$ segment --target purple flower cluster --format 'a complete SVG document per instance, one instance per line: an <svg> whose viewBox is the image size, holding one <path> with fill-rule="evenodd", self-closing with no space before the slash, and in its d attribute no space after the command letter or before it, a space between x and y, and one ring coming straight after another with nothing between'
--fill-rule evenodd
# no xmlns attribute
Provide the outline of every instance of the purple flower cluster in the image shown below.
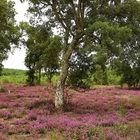
<svg viewBox="0 0 140 140"><path fill-rule="evenodd" d="M35 135L36 134L44 134L48 130L56 130L63 132L67 135L75 134L76 135L80 133L83 136L79 139L86 139L88 135L94 138L99 137L99 134L95 132L87 132L92 128L97 128L95 127L103 128L104 132L104 137L109 140L119 140L121 136L115 131L106 130L106 128L112 128L116 125L123 124L128 124L132 122L140 119L140 105L138 102L140 98L140 91L136 90L132 90L115 88L100 88L82 91L83 92L71 90L72 94L67 106L70 110L61 114L55 113L54 106L54 95L49 95L43 86L30 87L9 85L5 85L5 89L12 91L9 93L4 93L0 94L0 132L3 132L3 134L27 133ZM96 135L93 134L96 133Z"/></svg>
<svg viewBox="0 0 140 140"><path fill-rule="evenodd" d="M1 111L0 114L1 117L5 119L7 119L11 118L11 114L13 114L9 111Z"/></svg>
<svg viewBox="0 0 140 140"><path fill-rule="evenodd" d="M107 140L122 140L120 136L119 137L118 133L108 130L105 131L105 136Z"/></svg>

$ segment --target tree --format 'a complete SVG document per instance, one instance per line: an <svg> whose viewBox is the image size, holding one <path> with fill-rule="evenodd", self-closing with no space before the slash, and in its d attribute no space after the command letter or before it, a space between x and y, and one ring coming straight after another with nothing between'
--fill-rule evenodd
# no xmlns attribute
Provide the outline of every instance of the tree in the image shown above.
<svg viewBox="0 0 140 140"><path fill-rule="evenodd" d="M27 37L27 39L23 39L23 43L26 47L26 53L25 64L29 70L27 74L28 76L27 82L31 85L33 85L36 83L40 84L41 78L41 72L42 70L46 72L47 76L48 76L49 82L51 82L52 74L56 72L57 69L58 71L59 65L59 55L61 51L62 46L61 39L59 36L52 36L52 34L49 27L47 27L47 24L43 23L39 25L38 24L34 25L31 25L25 22L21 22L20 26L22 30L24 34L25 33Z"/></svg>
<svg viewBox="0 0 140 140"><path fill-rule="evenodd" d="M60 36L50 36L44 49L44 51L40 59L41 59L41 62L43 66L44 70L47 75L49 83L51 83L52 78L53 74L57 73L60 69L60 63L59 65L61 52L63 46L62 41Z"/></svg>
<svg viewBox="0 0 140 140"><path fill-rule="evenodd" d="M17 45L18 45L18 40L20 36L18 27L15 24L15 15L16 13L14 7L14 2L9 0L1 0L0 3L0 74L1 72L3 64L2 66L3 59L4 61L8 56L7 57L7 52L10 51L11 47L12 44Z"/></svg>
<svg viewBox="0 0 140 140"><path fill-rule="evenodd" d="M120 74L122 76L121 83L126 83L130 86L129 87L138 85L140 80L140 72L139 74L140 66L140 28L140 9L139 2L133 0L126 2L123 8L121 8L121 12L119 15L119 20L121 25L127 25L132 30L131 34L131 38L126 42L122 42L121 44L121 48L119 49L119 53L117 57L114 59L114 63L113 64L119 75ZM122 17L126 17L126 15L128 15L126 19L127 20L122 20L121 16Z"/></svg>
<svg viewBox="0 0 140 140"><path fill-rule="evenodd" d="M120 83L122 87L124 85L122 84L127 84L130 89L132 86L135 87L135 88L140 86L140 62L139 64L140 58L138 58L139 60L135 64L134 66L132 62L131 64L128 62L132 60L131 59L130 57L129 61L122 59L124 60L119 59L121 58L116 58L113 62L112 66L114 70L115 70L117 74L121 76Z"/></svg>
<svg viewBox="0 0 140 140"><path fill-rule="evenodd" d="M75 48L79 47L85 40L89 40L95 49L99 45L103 46L107 46L108 50L110 50L115 47L116 48L120 47L121 42L125 42L131 35L131 27L121 24L120 20L126 22L129 15L129 9L136 9L131 4L136 2L139 7L140 5L136 0L127 0L122 1L110 0L105 1L99 0L100 1L90 0L53 0L27 0L31 3L30 8L30 12L40 15L46 16L50 24L59 28L63 38L64 47L62 59L60 77L57 88L56 92L55 101L55 105L57 109L62 109L64 105L64 88L66 79L68 74L69 66L69 61L73 52L74 52ZM124 9L127 4L131 8L126 10L126 15L121 15L122 10Z"/></svg>

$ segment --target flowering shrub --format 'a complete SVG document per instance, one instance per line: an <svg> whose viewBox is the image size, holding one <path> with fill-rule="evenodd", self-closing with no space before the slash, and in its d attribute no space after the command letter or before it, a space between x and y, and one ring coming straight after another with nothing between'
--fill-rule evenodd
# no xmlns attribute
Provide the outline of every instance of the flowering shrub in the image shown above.
<svg viewBox="0 0 140 140"><path fill-rule="evenodd" d="M10 111L2 111L0 114L1 117L5 119L8 119L12 117L11 113L12 114Z"/></svg>
<svg viewBox="0 0 140 140"><path fill-rule="evenodd" d="M31 134L33 134L36 133L34 134L41 133L45 133L46 125L45 123L41 123L41 122L36 121L34 122L30 125L28 127Z"/></svg>
<svg viewBox="0 0 140 140"><path fill-rule="evenodd" d="M0 134L0 140L8 140L8 138L4 135L1 133Z"/></svg>
<svg viewBox="0 0 140 140"><path fill-rule="evenodd" d="M43 86L30 87L5 85L4 88L11 91L10 93L6 93L0 94L0 132L3 132L0 136L8 134L8 135L17 134L27 134L31 136L40 135L40 134L45 135L48 131L52 131L56 130L65 135L69 139L79 139L81 140L96 139L100 138L108 140L118 140L122 138L129 137L137 137L140 135L140 131L139 127L135 126L135 129L131 130L130 128L130 133L125 132L124 126L119 129L115 128L121 124L123 126L129 125L133 122L140 119L140 107L139 103L137 103L140 98L140 91L136 90L132 90L113 88L101 88L82 91L71 91L71 99L67 104L68 109L66 108L67 112L60 114L55 113L54 104L54 95L49 95ZM119 130L123 128L125 135ZM133 131L135 130L135 135ZM140 124L140 121L137 122Z"/></svg>
<svg viewBox="0 0 140 140"><path fill-rule="evenodd" d="M121 138L118 134L118 133L111 131L107 130L106 132L105 130L105 138L108 140L121 140Z"/></svg>

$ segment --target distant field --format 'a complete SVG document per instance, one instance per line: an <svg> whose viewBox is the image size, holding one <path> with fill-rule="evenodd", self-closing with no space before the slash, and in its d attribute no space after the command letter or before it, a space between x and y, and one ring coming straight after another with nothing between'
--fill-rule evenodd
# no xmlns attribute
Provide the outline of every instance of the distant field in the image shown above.
<svg viewBox="0 0 140 140"><path fill-rule="evenodd" d="M27 71L25 70L11 69L3 69L2 76L0 76L0 84L9 84L7 83L14 84L19 84L17 85L22 84L26 84L27 75L26 74ZM55 87L56 85L58 80L58 76L56 75L54 75L52 79L52 82ZM41 80L41 84L43 85L47 84L47 76L42 76Z"/></svg>
<svg viewBox="0 0 140 140"><path fill-rule="evenodd" d="M26 74L26 70L11 69L3 69L2 76L0 78L0 84L10 83L19 84L25 84L26 82L26 78L27 78Z"/></svg>
<svg viewBox="0 0 140 140"><path fill-rule="evenodd" d="M0 84L10 84L8 83L13 84L18 84L18 85L22 84L26 84L27 75L26 74L27 70L10 69L9 69L5 68L4 70L3 68L2 76L0 76ZM52 79L52 83L55 87L57 84L57 80L58 82L59 77L58 75L54 75ZM48 82L47 78L48 80L47 76L45 76L43 75L41 79L41 85L45 85L48 83L47 80ZM98 85L95 83L93 83L93 86L91 83L91 88L93 88L106 87L106 85ZM117 87L120 87L120 85L108 85L109 88L109 86L111 87L115 87L113 86Z"/></svg>
<svg viewBox="0 0 140 140"><path fill-rule="evenodd" d="M25 75L26 74L26 70L12 69L4 68L2 72L2 75L6 76L9 75L7 76L12 75Z"/></svg>

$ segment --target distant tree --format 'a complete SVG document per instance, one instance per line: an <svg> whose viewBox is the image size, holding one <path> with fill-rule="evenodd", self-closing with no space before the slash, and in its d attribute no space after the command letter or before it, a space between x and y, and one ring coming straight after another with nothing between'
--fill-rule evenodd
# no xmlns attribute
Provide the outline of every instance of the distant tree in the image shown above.
<svg viewBox="0 0 140 140"><path fill-rule="evenodd" d="M5 60L8 56L7 57L7 52L11 50L11 45L18 45L18 41L20 34L19 35L19 30L15 23L15 15L16 13L14 7L14 2L10 0L1 0L0 3L0 75L2 70L3 65L2 64L3 60Z"/></svg>
<svg viewBox="0 0 140 140"><path fill-rule="evenodd" d="M107 85L108 83L107 70L107 66L108 62L107 61L109 58L108 53L106 49L107 48L102 47L100 49L99 47L95 55L94 56L93 60L95 65L95 69L93 73L94 73L93 75L95 80L97 84L102 85Z"/></svg>
<svg viewBox="0 0 140 140"><path fill-rule="evenodd" d="M58 36L52 36L50 30L45 23L40 25L32 26L34 25L29 25L28 23L22 22L21 25L22 31L26 33L27 39L23 40L23 42L26 47L26 53L25 64L29 70L27 73L28 77L28 80L27 80L30 85L34 85L36 81L39 85L40 84L41 76L41 72L42 70L46 72L47 75L50 82L51 82L52 75L57 69L58 71L59 66L58 61L59 63L59 55L61 51L62 44L61 43L61 38Z"/></svg>
<svg viewBox="0 0 140 140"><path fill-rule="evenodd" d="M120 59L115 59L113 62L112 66L113 68L117 73L117 74L121 76L120 83L122 87L124 83L125 85L126 83L129 87L129 88L133 86L134 87L139 87L140 85L140 64L138 63L135 65L129 64L128 61L123 61L125 60L121 61Z"/></svg>
<svg viewBox="0 0 140 140"><path fill-rule="evenodd" d="M116 68L118 73L122 76L121 83L126 83L130 86L128 87L139 85L140 83L140 45L140 6L138 1L130 0L125 4L123 8L121 8L121 14L120 12L118 16L119 18L120 24L124 26L128 25L127 26L132 29L131 34L131 38L128 40L124 42L122 42L118 48L119 49L119 53L117 57L115 58L114 59L115 68ZM127 14L127 18L124 19L123 21L121 17L126 17L126 16Z"/></svg>
<svg viewBox="0 0 140 140"><path fill-rule="evenodd" d="M61 38L58 36L50 36L50 38L49 38L47 43L44 49L44 53L43 51L41 58L40 59L44 70L48 77L49 82L51 83L51 81L53 74L57 73L60 69L60 60L61 52L63 45L61 41Z"/></svg>
<svg viewBox="0 0 140 140"><path fill-rule="evenodd" d="M62 37L63 37L64 47L62 58L60 78L58 84L56 92L55 101L55 106L59 109L63 109L64 103L64 92L65 82L68 74L69 66L69 61L76 47L80 47L80 45L87 40L92 44L95 49L99 45L107 47L107 50L114 50L114 48L119 48L121 43L123 42L125 43L131 36L131 26L129 26L129 21L126 20L132 15L137 15L139 11L135 11L136 7L140 9L140 3L135 0L126 0L122 1L110 0L105 1L99 0L100 1L86 0L48 0L26 0L32 3L30 7L30 12L35 13L37 17L41 15L46 16L49 24L56 27L60 30ZM132 9L136 13L129 14ZM127 24L122 24L122 22L125 23ZM22 0L20 1L26 1Z"/></svg>

